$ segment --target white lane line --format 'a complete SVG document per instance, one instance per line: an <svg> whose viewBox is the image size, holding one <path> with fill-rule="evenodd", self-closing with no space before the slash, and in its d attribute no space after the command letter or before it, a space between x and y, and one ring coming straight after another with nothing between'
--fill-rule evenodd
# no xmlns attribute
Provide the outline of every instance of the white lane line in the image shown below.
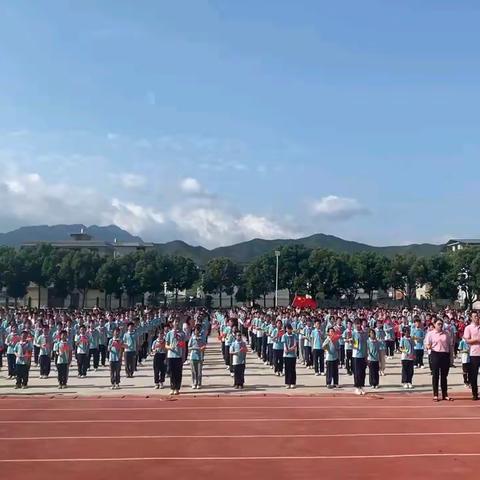
<svg viewBox="0 0 480 480"><path fill-rule="evenodd" d="M157 407L110 407L62 408L51 408L47 407L43 408L0 408L0 412L4 411L7 412L23 411L27 412L34 411L160 411L179 411L183 410L187 411L200 410L208 411L209 410L239 410L246 409L250 410L254 409L263 410L319 410L326 409L330 410L335 409L391 409L395 408L400 409L413 409L422 408L426 405L369 405L365 406L355 405L338 405L328 406L324 405L292 406L271 406L263 405L261 406L191 406ZM435 406L438 408L455 408L459 409L472 408L479 408L475 405L453 405L446 403L447 404Z"/></svg>
<svg viewBox="0 0 480 480"><path fill-rule="evenodd" d="M472 420L480 421L480 416L474 417L469 416L463 417L414 417L410 416L406 418L386 417L337 417L315 418L264 418L260 417L256 418L231 418L219 419L217 418L203 419L119 419L63 420L0 420L0 424L58 424L103 423L146 423L169 422L187 423L192 422L218 422L225 423L240 422L244 423L253 422L297 422L330 421L347 421L352 422L357 421L361 422L379 420L400 421L427 420L452 420L456 421L463 420Z"/></svg>
<svg viewBox="0 0 480 480"><path fill-rule="evenodd" d="M110 436L56 436L14 437L0 437L0 441L27 441L50 440L118 440L126 439L130 440L135 439L244 439L267 438L279 438L283 439L292 438L336 438L379 437L395 437L440 436L479 436L480 432L410 432L406 433L402 432L391 432L389 433L349 433L327 434L260 434L256 435L252 434L238 435L132 435Z"/></svg>
<svg viewBox="0 0 480 480"><path fill-rule="evenodd" d="M450 457L480 457L480 453L417 453L413 454L397 454L375 455L346 455L330 456L326 455L320 456L246 456L224 457L212 457L208 456L196 457L128 457L120 458L116 457L98 458L54 458L50 459L46 458L34 459L1 459L0 463L50 463L54 462L58 463L71 462L125 462L148 461L239 461L251 460L253 461L260 460L272 461L313 460L358 460L381 459L427 458Z"/></svg>

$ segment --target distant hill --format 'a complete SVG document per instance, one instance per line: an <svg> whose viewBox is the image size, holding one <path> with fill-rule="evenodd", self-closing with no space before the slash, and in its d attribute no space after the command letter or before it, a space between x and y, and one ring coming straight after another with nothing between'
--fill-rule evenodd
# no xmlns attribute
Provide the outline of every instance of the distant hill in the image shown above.
<svg viewBox="0 0 480 480"><path fill-rule="evenodd" d="M403 246L394 246L378 247L356 242L345 240L335 236L322 234L316 234L304 238L296 239L283 239L271 240L255 239L229 246L221 247L210 250L200 246L192 246L180 240L157 244L157 249L164 254L171 254L182 255L190 258L200 265L206 264L210 259L220 257L227 257L239 263L247 263L260 256L284 245L302 244L309 248L325 248L338 252L352 253L364 251L376 252L391 257L398 253L410 253L420 256L430 256L440 252L442 245L426 244L415 244ZM87 226L80 224L71 225L37 226L22 227L7 233L0 233L0 245L19 246L23 243L34 241L59 241L69 239L71 233L78 233L83 228L85 232L91 235L97 240L112 241L116 238L119 241L143 242L140 237L132 235L128 232L114 225L104 226Z"/></svg>
<svg viewBox="0 0 480 480"><path fill-rule="evenodd" d="M92 235L95 239L103 241L112 241L116 238L119 241L142 241L140 237L134 236L128 232L114 225L104 226L87 226L80 224L74 224L70 225L59 225L49 226L45 225L22 227L7 233L0 233L0 245L15 246L20 246L22 243L36 241L58 241L70 239L70 234L79 232L83 228L85 233Z"/></svg>
<svg viewBox="0 0 480 480"><path fill-rule="evenodd" d="M255 239L229 246L209 250L202 247L193 247L183 242L179 241L157 244L157 248L164 253L183 255L191 258L198 264L202 265L212 258L227 257L239 263L247 263L260 256L284 245L302 244L309 248L325 248L340 253L353 253L365 251L376 252L391 257L397 254L411 253L420 256L433 256L441 251L442 245L426 244L415 244L403 246L394 246L378 247L342 239L331 235L316 234L308 237L297 239L283 239L273 240Z"/></svg>

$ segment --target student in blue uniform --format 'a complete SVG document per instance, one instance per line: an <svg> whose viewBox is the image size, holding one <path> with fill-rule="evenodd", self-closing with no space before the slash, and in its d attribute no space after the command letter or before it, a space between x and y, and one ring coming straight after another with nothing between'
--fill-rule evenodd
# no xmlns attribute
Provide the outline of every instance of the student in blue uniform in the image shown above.
<svg viewBox="0 0 480 480"><path fill-rule="evenodd" d="M346 328L343 333L342 336L344 340L345 346L345 367L347 371L347 374L351 376L353 372L353 361L352 357L353 349L353 343L352 339L353 327L352 329L353 324L351 320L346 321Z"/></svg>
<svg viewBox="0 0 480 480"><path fill-rule="evenodd" d="M247 346L246 342L243 340L241 332L237 331L235 335L235 339L230 348L230 352L232 356L232 360L234 372L234 389L243 389L245 381L244 378L246 362Z"/></svg>
<svg viewBox="0 0 480 480"><path fill-rule="evenodd" d="M470 380L469 376L470 368L470 347L466 340L462 338L459 343L458 350L461 356L462 366L464 384L466 388L470 388Z"/></svg>
<svg viewBox="0 0 480 480"><path fill-rule="evenodd" d="M369 337L367 343L367 359L369 370L369 384L373 389L378 389L379 385L380 354L380 343L376 337L376 331L373 329L369 329Z"/></svg>
<svg viewBox="0 0 480 480"><path fill-rule="evenodd" d="M203 340L201 332L201 325L196 325L194 332L189 341L188 346L190 354L190 362L192 378L192 389L200 389L202 384L203 355L206 345Z"/></svg>
<svg viewBox="0 0 480 480"><path fill-rule="evenodd" d="M315 323L315 327L311 333L312 343L312 353L314 369L316 376L324 375L325 367L325 356L324 343L325 337L323 333L322 326L320 320L316 320Z"/></svg>
<svg viewBox="0 0 480 480"><path fill-rule="evenodd" d="M402 370L402 381L404 389L412 389L413 387L412 380L413 382L414 367L415 355L414 342L410 334L410 327L404 327L403 334L402 338L400 339L399 346L401 354Z"/></svg>
<svg viewBox="0 0 480 480"><path fill-rule="evenodd" d="M154 356L153 361L154 381L155 389L163 388L165 380L166 372L166 358L167 354L165 336L164 332L164 328L160 325L158 332L157 338L155 338L152 344L151 351L152 355Z"/></svg>
<svg viewBox="0 0 480 480"><path fill-rule="evenodd" d="M366 366L367 356L367 333L362 328L361 321L357 320L353 331L352 332L352 344L353 348L352 350L353 368L355 392L358 395L365 395L364 387L365 387Z"/></svg>
<svg viewBox="0 0 480 480"><path fill-rule="evenodd" d="M114 336L110 340L107 348L108 352L108 356L110 365L111 389L120 389L121 367L124 345L120 337L120 329L118 327L114 328L112 335Z"/></svg>
<svg viewBox="0 0 480 480"><path fill-rule="evenodd" d="M20 340L20 336L18 332L16 323L13 320L10 324L10 331L7 336L5 342L7 348L6 352L7 356L8 372L9 379L12 379L16 377L16 360L15 349L16 345Z"/></svg>
<svg viewBox="0 0 480 480"><path fill-rule="evenodd" d="M312 327L312 323L310 319L308 319L302 333L303 335L304 355L305 361L305 365L307 369L311 369L313 367L312 350L312 334L313 330Z"/></svg>
<svg viewBox="0 0 480 480"><path fill-rule="evenodd" d="M292 324L287 324L286 329L287 330L285 335L283 335L282 340L284 347L285 382L286 388L290 389L295 388L296 384L296 372L297 338L293 331Z"/></svg>
<svg viewBox="0 0 480 480"><path fill-rule="evenodd" d="M89 338L84 324L79 327L79 333L75 336L76 354L77 358L78 374L78 378L85 378L87 374L88 363L89 345Z"/></svg>
<svg viewBox="0 0 480 480"><path fill-rule="evenodd" d="M417 317L414 322L414 326L411 330L411 335L414 342L414 351L415 355L414 368L424 368L424 361L423 363L424 355L424 350L425 332L423 328L421 320Z"/></svg>
<svg viewBox="0 0 480 480"><path fill-rule="evenodd" d="M68 339L68 334L67 330L61 330L59 333L58 340L54 343L53 349L55 353L58 381L58 388L63 389L67 388L69 366L71 361L72 355L72 346Z"/></svg>
<svg viewBox="0 0 480 480"><path fill-rule="evenodd" d="M338 388L339 382L339 349L338 340L339 336L333 327L329 327L327 338L323 342L322 347L325 352L326 370L326 382L327 388Z"/></svg>
<svg viewBox="0 0 480 480"><path fill-rule="evenodd" d="M272 333L273 343L273 352L274 368L274 372L277 376L281 376L283 373L283 347L282 338L284 334L283 325L282 320L277 320L275 329Z"/></svg>
<svg viewBox="0 0 480 480"><path fill-rule="evenodd" d="M125 371L127 378L132 378L134 374L136 361L137 347L137 337L134 328L134 323L130 321L127 325L127 331L124 333L122 341L124 347L125 357Z"/></svg>
<svg viewBox="0 0 480 480"><path fill-rule="evenodd" d="M39 358L38 356L40 367L40 378L45 379L49 376L51 368L51 362L52 346L51 337L48 325L44 325L41 331L40 335L37 336L37 343L39 350Z"/></svg>
<svg viewBox="0 0 480 480"><path fill-rule="evenodd" d="M182 382L182 374L184 353L186 345L186 340L185 333L179 327L179 320L175 319L173 323L173 328L167 333L166 338L167 357L169 365L171 389L170 395L178 395L180 391Z"/></svg>
<svg viewBox="0 0 480 480"><path fill-rule="evenodd" d="M91 368L91 361L93 358L93 365L94 371L97 371L99 366L99 342L100 336L98 331L95 327L95 322L91 320L87 333L88 333L89 341L88 366L88 370L92 369Z"/></svg>
<svg viewBox="0 0 480 480"><path fill-rule="evenodd" d="M29 373L33 351L33 346L29 339L29 332L25 330L21 334L21 340L15 345L16 367L16 384L15 388L17 389L21 388L26 389L28 385Z"/></svg>

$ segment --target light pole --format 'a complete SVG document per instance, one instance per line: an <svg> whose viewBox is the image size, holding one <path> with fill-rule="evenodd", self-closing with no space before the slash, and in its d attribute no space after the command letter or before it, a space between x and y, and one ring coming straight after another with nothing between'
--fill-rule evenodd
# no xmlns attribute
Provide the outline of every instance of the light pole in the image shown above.
<svg viewBox="0 0 480 480"><path fill-rule="evenodd" d="M276 262L276 270L275 289L275 308L277 308L278 304L278 287L279 267L279 261L280 251L276 250L275 252Z"/></svg>

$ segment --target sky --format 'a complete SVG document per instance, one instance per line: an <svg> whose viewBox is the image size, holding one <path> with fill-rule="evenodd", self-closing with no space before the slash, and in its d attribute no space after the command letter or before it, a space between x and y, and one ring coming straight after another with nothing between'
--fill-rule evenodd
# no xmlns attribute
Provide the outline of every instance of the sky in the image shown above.
<svg viewBox="0 0 480 480"><path fill-rule="evenodd" d="M480 177L480 2L473 0L332 1L314 0L174 0L101 0L45 0L41 2L0 0L0 232L26 225L69 223L115 224L148 241L182 240L209 248L255 238L296 238L320 232L377 245L405 244L415 242L443 242L454 237L479 237L478 204Z"/></svg>

